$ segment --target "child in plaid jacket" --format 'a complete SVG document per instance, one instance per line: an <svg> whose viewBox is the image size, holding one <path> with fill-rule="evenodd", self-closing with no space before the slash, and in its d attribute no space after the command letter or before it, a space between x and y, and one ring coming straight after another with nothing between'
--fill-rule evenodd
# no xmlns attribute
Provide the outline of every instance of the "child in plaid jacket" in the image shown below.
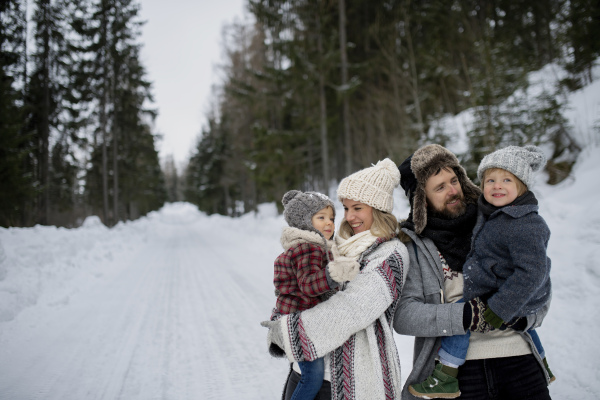
<svg viewBox="0 0 600 400"><path fill-rule="evenodd" d="M289 226L283 229L281 243L285 251L278 256L274 264L274 282L277 298L276 305L270 320L277 320L283 315L306 310L318 304L339 288L341 284L352 279L358 274L360 266L355 259L337 256L335 260L331 260L336 252L333 243L335 209L331 200L325 195L315 192L304 192L293 190L283 195L284 217ZM302 379L296 388L292 400L313 399L319 390L323 380L324 366L323 357L314 361L298 362ZM269 349L272 355L284 356L283 350L272 344Z"/></svg>

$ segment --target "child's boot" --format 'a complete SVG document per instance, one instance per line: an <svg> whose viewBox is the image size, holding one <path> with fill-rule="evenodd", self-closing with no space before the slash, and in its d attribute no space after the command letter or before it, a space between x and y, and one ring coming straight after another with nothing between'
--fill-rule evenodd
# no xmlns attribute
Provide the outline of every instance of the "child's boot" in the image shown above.
<svg viewBox="0 0 600 400"><path fill-rule="evenodd" d="M547 372L549 376L549 383L555 382L556 378L553 374L550 369L546 358L544 358L543 361L543 363Z"/></svg>
<svg viewBox="0 0 600 400"><path fill-rule="evenodd" d="M433 372L426 380L421 383L409 386L408 390L413 395L420 398L456 398L460 396L460 392L457 378L458 370L459 369L446 366L438 362Z"/></svg>

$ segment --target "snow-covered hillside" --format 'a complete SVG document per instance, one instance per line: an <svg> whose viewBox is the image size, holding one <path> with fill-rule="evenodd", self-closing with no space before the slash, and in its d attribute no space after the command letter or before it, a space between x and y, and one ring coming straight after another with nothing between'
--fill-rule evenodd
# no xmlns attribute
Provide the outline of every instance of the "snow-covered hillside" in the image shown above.
<svg viewBox="0 0 600 400"><path fill-rule="evenodd" d="M273 205L263 205L258 215L248 215L237 219L201 214L190 204L176 203L139 220L108 229L91 217L81 228L71 230L49 227L0 229L0 241L4 249L0 269L0 399L14 400L147 399L278 399L286 372L286 362L267 356L264 330L258 323L269 316L274 300L272 281L273 260L280 251L279 236L284 223ZM539 331L557 380L550 387L554 399L598 399L600 347L594 344L600 317L596 303L600 293L600 214L597 203L600 148L587 149L576 166L573 177L554 188L539 183L534 189L541 202L541 212L552 229L550 248L554 294L551 312ZM412 338L396 335L405 379L409 371L412 355ZM409 209L402 193L397 190L395 215L406 216Z"/></svg>

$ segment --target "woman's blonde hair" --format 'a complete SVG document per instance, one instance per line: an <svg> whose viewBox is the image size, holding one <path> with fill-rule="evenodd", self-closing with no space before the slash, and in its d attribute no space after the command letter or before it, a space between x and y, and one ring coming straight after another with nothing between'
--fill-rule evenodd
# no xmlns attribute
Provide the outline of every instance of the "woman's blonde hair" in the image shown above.
<svg viewBox="0 0 600 400"><path fill-rule="evenodd" d="M517 196L520 196L527 192L528 190L527 186L517 177L509 171L505 170L501 168L490 168L486 170L485 170L483 174L483 177L480 183L480 187L483 191L485 182L488 174L495 171L502 171L506 172L512 176L515 180L515 181L517 188Z"/></svg>
<svg viewBox="0 0 600 400"><path fill-rule="evenodd" d="M397 236L398 222L395 216L390 213L384 212L375 208L372 208L373 218L373 222L370 229L371 234L378 237L385 238L391 238ZM344 218L341 223L339 235L344 239L347 239L355 234L348 221Z"/></svg>

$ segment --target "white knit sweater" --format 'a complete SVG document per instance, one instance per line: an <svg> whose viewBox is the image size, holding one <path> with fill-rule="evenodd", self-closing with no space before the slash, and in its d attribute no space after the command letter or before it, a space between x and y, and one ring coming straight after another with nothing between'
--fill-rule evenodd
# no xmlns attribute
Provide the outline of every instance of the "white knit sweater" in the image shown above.
<svg viewBox="0 0 600 400"><path fill-rule="evenodd" d="M365 251L359 260L361 267L361 273L342 290L325 302L301 313L286 315L280 319L284 338L285 351L290 361L310 361L328 354L330 362L332 398L341 399L375 400L380 399L399 399L401 391L400 364L391 328L395 311L400 295L403 282L404 266L408 264L408 253L405 246L397 238L387 241L380 239Z"/></svg>

